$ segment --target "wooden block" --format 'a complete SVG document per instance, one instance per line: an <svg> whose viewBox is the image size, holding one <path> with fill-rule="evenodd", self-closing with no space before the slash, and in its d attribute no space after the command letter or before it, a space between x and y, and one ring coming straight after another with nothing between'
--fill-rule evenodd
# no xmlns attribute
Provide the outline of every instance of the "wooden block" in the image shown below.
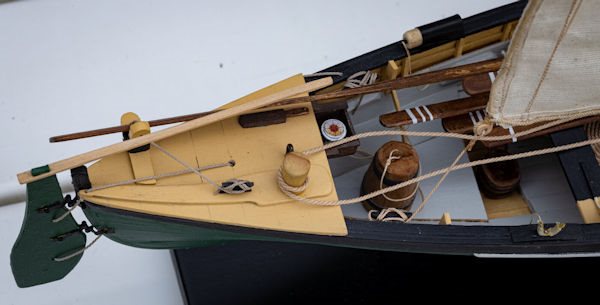
<svg viewBox="0 0 600 305"><path fill-rule="evenodd" d="M147 150L134 153L129 153L132 168L135 179L152 176L156 175L155 174L154 169L152 163L150 152L148 149ZM138 184L151 185L156 184L156 180L154 179L137 182Z"/></svg>
<svg viewBox="0 0 600 305"><path fill-rule="evenodd" d="M594 199L590 199L582 200L577 201L577 206L584 222L584 223L588 224L595 223L600 223L600 210L597 206L595 200L598 201L600 198L596 196Z"/></svg>
<svg viewBox="0 0 600 305"><path fill-rule="evenodd" d="M468 94L472 96L477 94L488 93L491 89L492 85L492 81L489 74L478 74L480 75L475 75L464 78L462 82L463 90Z"/></svg>
<svg viewBox="0 0 600 305"><path fill-rule="evenodd" d="M238 119L239 124L244 128L249 128L265 126L277 124L281 124L286 122L286 115L284 109L276 109L268 111L249 114L241 115Z"/></svg>
<svg viewBox="0 0 600 305"><path fill-rule="evenodd" d="M241 115L238 119L238 123L244 128L250 128L266 126L277 124L281 124L285 123L288 117L308 114L309 112L308 108L304 107L299 108L283 109L276 109L268 111L259 112L248 114Z"/></svg>
<svg viewBox="0 0 600 305"><path fill-rule="evenodd" d="M382 79L385 80L393 80L397 78L400 74L401 70L394 60L389 60L384 70L383 71Z"/></svg>
<svg viewBox="0 0 600 305"><path fill-rule="evenodd" d="M441 225L451 225L452 223L452 221L449 213L448 212L444 212L442 216L439 223Z"/></svg>

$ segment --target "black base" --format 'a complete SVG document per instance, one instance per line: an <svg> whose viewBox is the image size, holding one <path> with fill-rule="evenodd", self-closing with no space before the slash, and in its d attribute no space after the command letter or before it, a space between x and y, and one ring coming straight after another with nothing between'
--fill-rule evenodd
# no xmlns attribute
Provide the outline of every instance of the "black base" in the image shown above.
<svg viewBox="0 0 600 305"><path fill-rule="evenodd" d="M173 251L186 300L188 305L207 304L345 304L396 304L408 299L413 292L420 300L429 300L435 296L450 299L460 295L463 300L475 300L482 296L475 291L487 291L491 293L488 297L509 297L518 291L520 300L529 295L539 301L556 294L547 288L552 285L564 294L571 287L582 293L596 285L593 276L600 273L600 258L559 259L479 259L474 257L410 254L308 245L268 242L233 242L225 245L196 249ZM451 294L441 294L453 289ZM428 290L427 294L417 293Z"/></svg>

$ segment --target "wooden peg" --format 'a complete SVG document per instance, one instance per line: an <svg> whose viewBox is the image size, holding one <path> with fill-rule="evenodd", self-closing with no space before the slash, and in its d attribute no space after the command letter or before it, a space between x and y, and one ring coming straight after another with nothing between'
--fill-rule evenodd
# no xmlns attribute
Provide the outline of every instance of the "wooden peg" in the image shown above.
<svg viewBox="0 0 600 305"><path fill-rule="evenodd" d="M451 225L452 223L451 217L449 213L448 212L444 212L442 216L439 223L441 225Z"/></svg>
<svg viewBox="0 0 600 305"><path fill-rule="evenodd" d="M389 60L386 66L383 70L382 80L393 80L397 78L400 75L401 71L400 67L397 64L394 60Z"/></svg>
<svg viewBox="0 0 600 305"><path fill-rule="evenodd" d="M455 52L454 56L457 57L458 57L462 56L465 43L465 38L460 38L456 43Z"/></svg>
<svg viewBox="0 0 600 305"><path fill-rule="evenodd" d="M383 70L383 80L394 80L400 75L401 71L400 67L397 64L394 60L389 60L386 66ZM401 105L396 90L391 90L386 93L391 93L392 98L396 111L400 111L401 109Z"/></svg>
<svg viewBox="0 0 600 305"><path fill-rule="evenodd" d="M150 151L148 150L149 146L142 146L142 147L135 149L129 151L129 155L132 169L135 179L154 176L155 174L153 167ZM138 115L132 112L126 112L121 117L121 125L129 125L129 131L125 134L129 137L124 137L125 140L137 138L146 135L150 133L150 126L148 122L142 121ZM136 184L153 185L157 182L154 178L136 182Z"/></svg>
<svg viewBox="0 0 600 305"><path fill-rule="evenodd" d="M282 175L285 182L289 185L293 187L299 187L303 185L306 181L310 169L311 163L309 159L301 153L293 152L288 152L285 156L283 163L282 170Z"/></svg>

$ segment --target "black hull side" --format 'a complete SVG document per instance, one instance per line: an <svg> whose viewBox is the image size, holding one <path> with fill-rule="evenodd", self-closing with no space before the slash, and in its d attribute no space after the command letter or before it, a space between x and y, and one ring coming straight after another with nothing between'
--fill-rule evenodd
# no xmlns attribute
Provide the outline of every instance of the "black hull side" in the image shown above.
<svg viewBox="0 0 600 305"><path fill-rule="evenodd" d="M472 226L450 225L408 224L347 219L348 236L324 236L250 228L186 220L134 212L106 207L87 202L86 215L94 225L113 228L115 232L106 236L113 240L134 247L171 249L196 247L234 240L255 240L318 244L332 246L401 252L452 255L472 255L476 254L501 255L509 254L526 255L554 254L563 255L587 255L600 253L600 224L569 224L561 233L554 237L538 237L535 225L515 226Z"/></svg>

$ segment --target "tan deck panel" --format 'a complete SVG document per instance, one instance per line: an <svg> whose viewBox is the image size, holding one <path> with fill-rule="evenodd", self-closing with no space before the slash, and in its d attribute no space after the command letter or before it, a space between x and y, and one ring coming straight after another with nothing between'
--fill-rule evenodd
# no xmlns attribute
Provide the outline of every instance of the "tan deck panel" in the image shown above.
<svg viewBox="0 0 600 305"><path fill-rule="evenodd" d="M132 185L114 187L89 193L81 193L82 198L106 206L151 214L194 220L286 231L330 235L346 235L347 231L340 207L311 206L293 201L280 192L276 183L276 173L282 162L287 144L292 143L299 150L322 145L320 133L310 104L302 105L309 108L311 114L289 118L285 124L243 129L237 122L237 118L232 118L161 141L159 145L192 166L201 166L235 160L237 166L208 170L203 173L217 183L233 178L244 178L255 182L254 191L240 195L214 194L216 188L206 183L193 173L159 180L156 186ZM127 152L104 158L89 168L92 185L96 186L131 179L133 175ZM337 200L329 165L324 152L311 156L311 167L309 187L302 196L329 200ZM155 148L151 148L152 163L156 174L183 170L182 166ZM304 83L304 77L297 75L232 103L238 104L273 92Z"/></svg>

